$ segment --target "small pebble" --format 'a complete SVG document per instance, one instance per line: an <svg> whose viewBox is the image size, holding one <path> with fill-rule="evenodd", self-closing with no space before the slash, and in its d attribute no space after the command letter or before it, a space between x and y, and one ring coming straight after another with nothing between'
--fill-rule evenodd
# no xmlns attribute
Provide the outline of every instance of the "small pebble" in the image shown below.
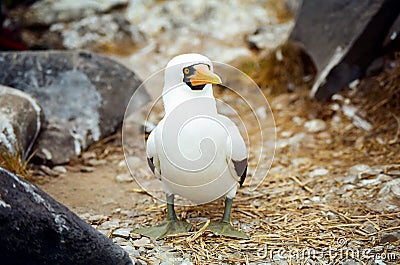
<svg viewBox="0 0 400 265"><path fill-rule="evenodd" d="M109 230L99 229L97 229L99 232L106 236L108 236Z"/></svg>
<svg viewBox="0 0 400 265"><path fill-rule="evenodd" d="M56 166L52 168L52 170L60 173L60 174L64 174L67 173L67 169L63 166Z"/></svg>
<svg viewBox="0 0 400 265"><path fill-rule="evenodd" d="M373 186L377 185L381 183L381 181L377 179L363 179L362 181L361 179L360 185L363 186Z"/></svg>
<svg viewBox="0 0 400 265"><path fill-rule="evenodd" d="M348 174L350 175L354 175L358 176L361 172L362 173L366 172L371 171L371 167L367 165L363 164L358 164L353 166L348 170Z"/></svg>
<svg viewBox="0 0 400 265"><path fill-rule="evenodd" d="M300 167L298 166L303 166L309 164L311 164L311 160L309 158L303 157L299 157L301 158L294 158L292 161L292 165L296 168Z"/></svg>
<svg viewBox="0 0 400 265"><path fill-rule="evenodd" d="M90 159L85 162L85 163L90 166L98 166L107 164L107 161L102 159Z"/></svg>
<svg viewBox="0 0 400 265"><path fill-rule="evenodd" d="M367 224L364 229L366 231L370 233L374 233L378 231L372 224Z"/></svg>
<svg viewBox="0 0 400 265"><path fill-rule="evenodd" d="M390 232L384 232L382 233L380 243L384 244L385 243L391 242L395 242L400 240L400 230L396 231Z"/></svg>
<svg viewBox="0 0 400 265"><path fill-rule="evenodd" d="M129 238L130 234L130 232L133 230L130 228L119 228L115 230L114 230L112 234L113 236L125 238Z"/></svg>
<svg viewBox="0 0 400 265"><path fill-rule="evenodd" d="M308 132L313 133L320 132L326 129L326 124L323 120L317 119L313 119L315 120L311 120L304 123L304 127L306 128Z"/></svg>
<svg viewBox="0 0 400 265"><path fill-rule="evenodd" d="M40 169L45 175L53 177L56 177L60 175L60 172L53 170L48 167L44 165L40 165Z"/></svg>
<svg viewBox="0 0 400 265"><path fill-rule="evenodd" d="M126 246L122 246L123 249L131 256L140 256L140 255L139 251L134 248L133 246L128 245Z"/></svg>
<svg viewBox="0 0 400 265"><path fill-rule="evenodd" d="M304 122L305 121L304 118L303 118L296 116L292 118L292 121L297 125L302 125Z"/></svg>
<svg viewBox="0 0 400 265"><path fill-rule="evenodd" d="M132 182L133 180L133 179L130 174L119 174L118 176L117 174L116 180L119 182L123 183Z"/></svg>
<svg viewBox="0 0 400 265"><path fill-rule="evenodd" d="M116 237L112 238L113 243L119 245L119 246L123 246L130 245L130 243L127 239L120 237Z"/></svg>
<svg viewBox="0 0 400 265"><path fill-rule="evenodd" d="M99 229L108 229L115 228L119 227L120 221L117 219L109 221L107 221L102 223L98 228Z"/></svg>
<svg viewBox="0 0 400 265"><path fill-rule="evenodd" d="M310 177L323 176L327 175L329 172L328 170L323 168L318 168L320 169L316 169L309 173Z"/></svg>
<svg viewBox="0 0 400 265"><path fill-rule="evenodd" d="M84 166L80 166L80 171L84 173L86 173L93 172L94 170L94 168L92 167Z"/></svg>
<svg viewBox="0 0 400 265"><path fill-rule="evenodd" d="M108 216L99 214L100 215L91 215L86 219L91 222L97 221L106 220L107 220Z"/></svg>
<svg viewBox="0 0 400 265"><path fill-rule="evenodd" d="M286 138L291 137L293 134L293 132L289 131L283 131L280 133L281 137Z"/></svg>
<svg viewBox="0 0 400 265"><path fill-rule="evenodd" d="M136 240L132 241L132 242L135 247L139 247L139 248L150 245L151 243L150 239L146 238L147 237L143 237L140 239Z"/></svg>
<svg viewBox="0 0 400 265"><path fill-rule="evenodd" d="M139 247L138 252L139 250L140 255L144 255L146 253L146 249L143 247Z"/></svg>

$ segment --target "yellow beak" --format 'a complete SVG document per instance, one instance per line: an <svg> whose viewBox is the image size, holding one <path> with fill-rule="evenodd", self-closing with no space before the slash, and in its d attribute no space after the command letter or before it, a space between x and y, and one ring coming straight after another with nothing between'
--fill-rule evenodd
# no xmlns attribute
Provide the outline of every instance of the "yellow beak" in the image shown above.
<svg viewBox="0 0 400 265"><path fill-rule="evenodd" d="M194 75L190 76L190 80L192 85L195 86L209 84L221 84L222 82L220 77L211 71L210 70L208 66L203 64L199 64L194 66L195 70L196 70Z"/></svg>

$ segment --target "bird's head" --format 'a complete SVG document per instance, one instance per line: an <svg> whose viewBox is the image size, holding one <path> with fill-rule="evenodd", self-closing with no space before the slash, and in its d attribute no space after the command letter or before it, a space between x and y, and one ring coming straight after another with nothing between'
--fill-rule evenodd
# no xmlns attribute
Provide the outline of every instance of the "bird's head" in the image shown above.
<svg viewBox="0 0 400 265"><path fill-rule="evenodd" d="M174 57L167 65L165 72L163 95L163 99L166 110L177 105L179 103L194 97L209 97L213 98L212 84L221 84L222 82L220 77L213 72L213 65L210 59L200 54L190 53L192 54L184 54Z"/></svg>
<svg viewBox="0 0 400 265"><path fill-rule="evenodd" d="M165 82L171 85L179 85L179 83L186 84L187 88L191 90L196 91L202 90L208 85L217 84L221 84L221 78L213 72L213 66L211 61L206 57L202 55L198 54L190 53L192 54L184 54L174 57L167 65L165 72Z"/></svg>

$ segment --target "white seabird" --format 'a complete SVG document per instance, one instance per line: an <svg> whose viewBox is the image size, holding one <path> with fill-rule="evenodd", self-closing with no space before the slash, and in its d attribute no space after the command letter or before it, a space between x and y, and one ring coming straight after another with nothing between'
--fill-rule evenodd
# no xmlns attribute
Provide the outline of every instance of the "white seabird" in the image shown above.
<svg viewBox="0 0 400 265"><path fill-rule="evenodd" d="M168 214L167 221L154 227L138 229L136 232L155 238L161 238L167 235L188 231L192 228L188 222L178 220L174 210L174 194L179 195L196 203L203 204L225 196L225 210L221 222L211 222L208 228L216 234L239 238L249 238L246 234L233 228L230 222L230 217L232 201L236 194L238 184L242 185L245 179L247 170L247 152L245 143L238 129L230 119L222 115L218 114L211 84L220 84L222 79L213 72L212 62L205 56L198 54L184 54L175 57L167 64L162 98L165 110L165 116L150 134L147 143L147 153L149 165L154 174L161 179L165 191L167 195L167 206Z"/></svg>

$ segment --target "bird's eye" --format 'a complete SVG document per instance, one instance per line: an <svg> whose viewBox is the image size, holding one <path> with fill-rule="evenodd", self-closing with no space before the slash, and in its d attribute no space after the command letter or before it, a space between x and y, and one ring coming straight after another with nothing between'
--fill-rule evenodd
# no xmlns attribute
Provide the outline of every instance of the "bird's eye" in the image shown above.
<svg viewBox="0 0 400 265"><path fill-rule="evenodd" d="M187 66L186 68L183 69L184 74L189 74L190 70Z"/></svg>

